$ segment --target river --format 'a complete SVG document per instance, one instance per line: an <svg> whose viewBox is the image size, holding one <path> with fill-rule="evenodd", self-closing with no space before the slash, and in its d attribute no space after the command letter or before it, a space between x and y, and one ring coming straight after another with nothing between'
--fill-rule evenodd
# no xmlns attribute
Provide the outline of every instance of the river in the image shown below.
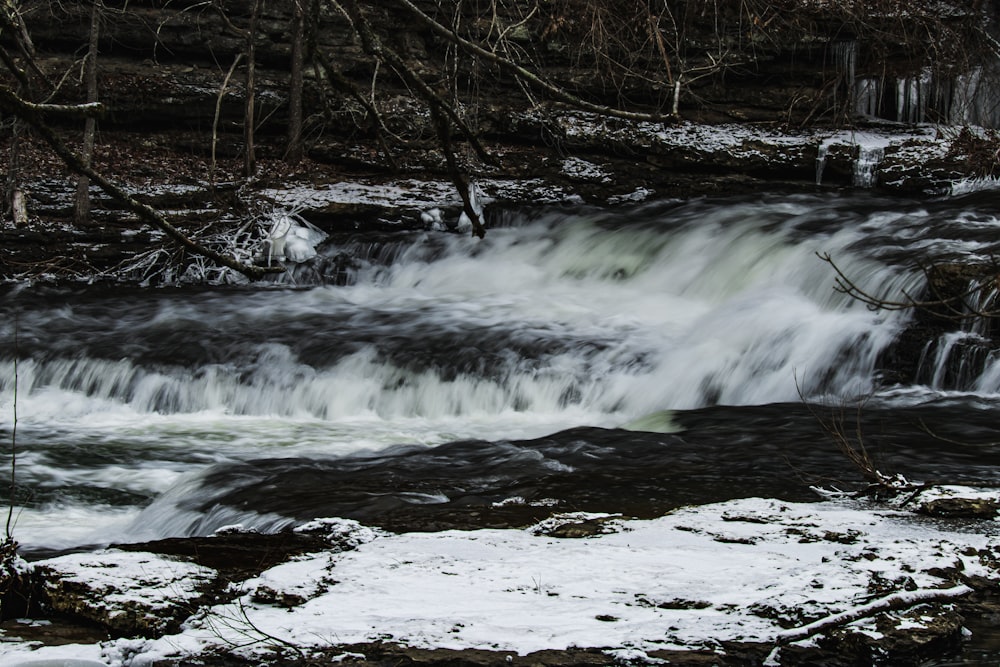
<svg viewBox="0 0 1000 667"><path fill-rule="evenodd" d="M987 359L958 386L946 386L931 357L919 383L883 383L879 359L912 314L874 311L834 290L834 271L816 253L828 253L860 286L891 298L919 291L925 276L914 267L917 258L987 257L995 250L1000 222L984 196L918 202L859 194L768 195L652 202L626 209L528 208L493 212L486 240L423 230L332 236L317 259L274 284L239 287L157 288L18 285L3 288L0 365L0 438L17 450L14 534L28 554L170 536L206 534L229 524L272 530L312 516L339 514L399 529L497 524L526 518L500 509L513 497L542 515L550 505L652 515L683 504L756 494L811 498L810 484L856 484L859 477L837 446L837 429L859 433L886 469L924 479L993 485L1000 481L996 406L1000 368Z"/></svg>

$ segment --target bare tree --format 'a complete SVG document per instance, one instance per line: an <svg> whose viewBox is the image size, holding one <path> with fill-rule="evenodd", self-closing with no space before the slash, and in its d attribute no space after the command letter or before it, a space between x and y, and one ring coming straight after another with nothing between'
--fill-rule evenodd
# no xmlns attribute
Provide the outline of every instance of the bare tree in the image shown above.
<svg viewBox="0 0 1000 667"><path fill-rule="evenodd" d="M292 37L290 71L286 160L291 164L296 164L302 160L304 152L303 137L303 113L304 71L306 56L305 10L302 4L307 0L291 0L293 13L291 35Z"/></svg>
<svg viewBox="0 0 1000 667"><path fill-rule="evenodd" d="M86 103L98 103L98 69L97 62L100 32L100 23L102 18L103 6L102 0L94 0L91 13L88 48L84 65L84 77L86 85ZM74 205L74 220L78 225L90 223L90 179L81 173L78 177ZM97 121L95 115L88 115L85 122L81 159L88 168L91 164L94 151Z"/></svg>
<svg viewBox="0 0 1000 667"><path fill-rule="evenodd" d="M26 197L21 181L21 146L26 125L15 115L12 119L11 136L5 194L5 210L10 212L15 226L27 225L28 215ZM19 8L19 3L9 2L0 13L0 25L13 36L16 49L29 64L33 65L35 57L35 48ZM22 95L29 95L32 87L31 75L40 75L36 68L26 70L19 66L12 55L0 48L0 60L17 81L17 88ZM43 75L36 77L44 79Z"/></svg>
<svg viewBox="0 0 1000 667"><path fill-rule="evenodd" d="M247 178L253 177L256 171L255 130L256 120L255 98L256 94L256 50L257 28L264 0L252 0L249 25L245 32L246 44L245 48L246 62L244 126L244 171Z"/></svg>

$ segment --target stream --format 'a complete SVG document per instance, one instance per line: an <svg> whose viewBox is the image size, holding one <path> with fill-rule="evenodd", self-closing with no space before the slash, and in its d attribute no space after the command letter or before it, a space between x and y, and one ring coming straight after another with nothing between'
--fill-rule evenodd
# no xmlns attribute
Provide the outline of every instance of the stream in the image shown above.
<svg viewBox="0 0 1000 667"><path fill-rule="evenodd" d="M1000 363L988 356L956 386L947 386L932 354L925 362L921 383L886 383L879 362L912 314L872 310L833 289L835 273L816 253L828 253L861 287L889 298L919 293L925 276L914 268L917 259L985 258L996 252L1000 222L985 195L920 202L856 194L770 195L655 202L619 209L531 208L491 212L491 229L483 241L451 233L421 230L331 236L316 259L275 283L248 287L157 288L7 285L0 301L0 439L17 444L14 534L29 557L71 549L176 536L205 535L234 523L266 532L320 516L342 516L400 531L527 524L557 510L590 510L652 517L679 506L754 495L815 500L811 485L855 488L862 479L841 451L845 441L866 447L883 470L921 480L991 486L1000 485Z"/></svg>

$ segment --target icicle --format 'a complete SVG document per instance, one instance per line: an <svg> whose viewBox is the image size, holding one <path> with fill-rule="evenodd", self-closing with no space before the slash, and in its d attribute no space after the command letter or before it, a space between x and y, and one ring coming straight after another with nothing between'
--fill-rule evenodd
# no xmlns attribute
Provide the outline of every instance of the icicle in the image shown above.
<svg viewBox="0 0 1000 667"><path fill-rule="evenodd" d="M829 143L825 141L819 145L817 154L816 165L816 186L822 185L823 172L825 168L826 160L829 148Z"/></svg>
<svg viewBox="0 0 1000 667"><path fill-rule="evenodd" d="M848 96L853 96L854 92L857 52L857 43L854 41L832 43L831 49L832 55L839 73L843 76ZM853 104L853 100L849 98L847 101L849 105Z"/></svg>
<svg viewBox="0 0 1000 667"><path fill-rule="evenodd" d="M1000 93L995 82L998 72L996 68L984 70L981 66L956 77L952 84L951 104L948 119L952 125L977 125L988 128L1000 127Z"/></svg>
<svg viewBox="0 0 1000 667"><path fill-rule="evenodd" d="M879 88L879 81L875 78L861 78L855 82L855 113L861 116L870 117L876 117L878 112Z"/></svg>
<svg viewBox="0 0 1000 667"><path fill-rule="evenodd" d="M897 80L897 122L918 123L925 120L932 78L930 71L926 68L918 75Z"/></svg>
<svg viewBox="0 0 1000 667"><path fill-rule="evenodd" d="M911 80L908 78L897 79L896 86L896 122L907 122L910 120L908 116L910 109L910 94L911 90L910 85Z"/></svg>
<svg viewBox="0 0 1000 667"><path fill-rule="evenodd" d="M843 74L849 90L853 88L855 78L857 54L857 42L852 40L833 44L832 50L837 63L839 71Z"/></svg>

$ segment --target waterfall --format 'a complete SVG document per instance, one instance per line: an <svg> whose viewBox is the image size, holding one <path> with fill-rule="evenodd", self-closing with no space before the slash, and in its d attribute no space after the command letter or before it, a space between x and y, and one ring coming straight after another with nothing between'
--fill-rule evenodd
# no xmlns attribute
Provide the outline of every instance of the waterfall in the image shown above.
<svg viewBox="0 0 1000 667"><path fill-rule="evenodd" d="M856 154L852 166L852 186L863 188L872 188L877 184L878 170L885 156L885 150L893 140L891 135L867 132L846 131L824 138L817 147L816 174L816 184L821 185L831 146L841 146L852 147Z"/></svg>
<svg viewBox="0 0 1000 667"><path fill-rule="evenodd" d="M816 174L815 181L817 186L822 185L823 173L825 169L827 157L829 150L829 143L825 141L818 146L816 164Z"/></svg>
<svg viewBox="0 0 1000 667"><path fill-rule="evenodd" d="M835 273L816 253L827 254L866 292L887 298L922 292L925 274L906 268L914 257L990 252L981 245L996 225L995 217L948 202L884 200L870 193L701 198L599 210L584 209L514 210L482 240L442 231L402 231L380 236L333 235L304 268L330 263L337 271L302 273L298 286L149 290L100 287L10 290L0 305L0 340L13 341L16 310L18 346L0 355L0 407L13 404L15 352L18 365L18 483L32 490L31 504L18 514L18 541L52 546L208 532L232 522L273 531L289 521L277 507L212 503L216 480L205 469L226 472L219 494L243 484L232 464L260 458L264 478L276 459L303 461L376 456L400 446L418 449L443 443L529 440L585 426L615 428L653 415L698 409L782 412L784 404L804 400L844 405L870 395L874 401L918 403L959 382L988 396L1000 391L1000 360L960 356L979 341L971 329L927 350L926 386L884 387L879 379L891 346L908 322L908 312L877 312L833 289ZM0 410L0 430L12 428L11 410Z"/></svg>
<svg viewBox="0 0 1000 667"><path fill-rule="evenodd" d="M971 301L968 318L956 320L956 330L943 333L936 340L929 343L921 361L917 376L935 389L1000 393L1000 363L991 343L992 333L992 318L974 316L974 313L986 313L995 311L998 292L995 286L981 290L976 282L970 282L966 299Z"/></svg>
<svg viewBox="0 0 1000 667"><path fill-rule="evenodd" d="M20 361L24 420L71 422L102 414L141 420L142 415L223 415L337 421L348 419L446 419L509 414L563 417L574 411L604 424L665 407L795 400L801 390L851 394L869 384L873 361L896 332L897 319L871 313L833 292L828 268L814 256L818 250L833 252L852 272L888 291L905 276L857 253L860 232L847 226L807 244L796 229L824 210L794 199L779 203L703 207L699 202L662 210L653 205L621 219L611 214L557 215L494 231L482 243L450 234L417 234L386 263L360 259L347 285L246 293L143 297L119 300L100 317L62 308L25 315L21 327L49 349ZM326 254L342 253L335 243Z"/></svg>

